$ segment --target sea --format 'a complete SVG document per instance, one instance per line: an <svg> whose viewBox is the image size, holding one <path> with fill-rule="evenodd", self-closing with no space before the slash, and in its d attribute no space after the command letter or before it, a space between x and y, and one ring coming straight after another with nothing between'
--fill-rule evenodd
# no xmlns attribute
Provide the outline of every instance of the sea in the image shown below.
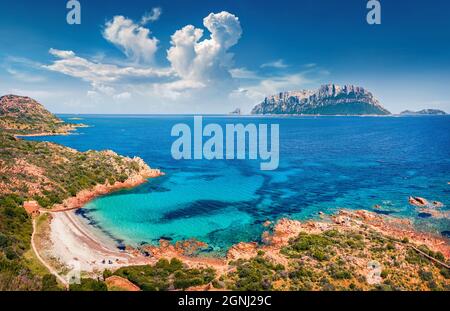
<svg viewBox="0 0 450 311"><path fill-rule="evenodd" d="M278 170L262 171L258 160L174 160L170 150L176 138L171 136L172 126L181 123L193 125L193 115L58 115L66 121L73 123L81 122L89 127L79 129L71 135L26 138L41 141L50 141L83 151L109 149L128 157L141 156L152 168L159 168L167 174L132 189L119 191L93 200L78 211L77 215L116 240L119 245L157 244L161 238L176 241L194 238L210 245L205 252L223 253L233 244L243 241L260 241L266 220L274 222L283 217L302 220L319 219L319 211L330 215L341 209L363 209L382 214L410 219L417 229L448 237L450 233L450 220L446 218L439 219L421 211L408 203L408 196L417 196L443 203L442 212L450 209L450 116L367 117L316 117L312 116L302 117L221 116L215 115L203 116L203 124L216 123L225 128L225 124L279 124L280 160Z"/></svg>

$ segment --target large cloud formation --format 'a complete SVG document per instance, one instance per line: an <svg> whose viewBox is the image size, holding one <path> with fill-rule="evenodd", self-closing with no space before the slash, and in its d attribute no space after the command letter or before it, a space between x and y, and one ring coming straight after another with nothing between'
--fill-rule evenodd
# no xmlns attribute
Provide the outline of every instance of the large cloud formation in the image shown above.
<svg viewBox="0 0 450 311"><path fill-rule="evenodd" d="M289 67L281 60L261 65L265 69L262 75L245 67L235 68L233 62L234 55L229 50L237 44L243 34L239 18L229 12L211 13L203 19L203 28L198 28L192 25L185 26L173 33L167 55L169 66L161 67L155 63L155 54L158 49L159 40L153 36L146 24L157 20L161 14L161 10L157 8L146 14L138 23L123 16L116 16L106 23L102 33L105 39L121 49L127 57L125 60L112 60L107 64L106 58L91 60L78 56L75 52L55 49L50 49L50 53L56 58L52 64L40 66L49 70L62 73L90 83L91 88L87 90L88 102L94 102L96 106L105 105L110 109L110 99L120 102L127 101L127 106L119 106L126 110L135 108L134 112L152 112L156 111L177 112L224 113L238 107L248 110L266 95L287 89L298 88L300 84L308 83L303 73L285 75L283 69ZM271 68L277 68L275 77L269 73ZM148 107L141 104L147 103Z"/></svg>
<svg viewBox="0 0 450 311"><path fill-rule="evenodd" d="M172 47L167 51L167 57L170 62L173 69L182 79L207 83L214 80L231 78L229 71L231 64L232 54L228 53L229 48L236 44L242 35L242 29L238 18L232 14L224 11L216 14L212 13L205 17L203 21L204 26L208 29L211 34L209 39L200 40L203 35L203 30L190 25L188 25L177 31L172 35L171 40Z"/></svg>

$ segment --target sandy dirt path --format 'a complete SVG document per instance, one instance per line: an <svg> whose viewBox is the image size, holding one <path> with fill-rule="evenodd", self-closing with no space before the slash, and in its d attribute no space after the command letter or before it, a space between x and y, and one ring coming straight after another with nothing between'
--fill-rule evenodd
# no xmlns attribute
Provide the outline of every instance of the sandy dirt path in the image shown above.
<svg viewBox="0 0 450 311"><path fill-rule="evenodd" d="M36 220L35 217L32 221L32 225L33 229L31 240L31 245L34 252L39 261L48 269L50 273L54 275L61 284L66 288L68 288L69 284L65 278L64 278L43 259L40 255L34 242L34 240L36 229Z"/></svg>

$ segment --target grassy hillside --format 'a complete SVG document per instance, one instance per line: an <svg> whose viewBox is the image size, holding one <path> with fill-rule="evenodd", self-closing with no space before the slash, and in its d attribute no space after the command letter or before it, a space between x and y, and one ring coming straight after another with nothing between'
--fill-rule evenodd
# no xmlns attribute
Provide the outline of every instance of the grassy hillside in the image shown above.
<svg viewBox="0 0 450 311"><path fill-rule="evenodd" d="M36 101L28 97L11 95L8 95L0 97L0 128L6 132L25 135L31 134L44 133L54 134L61 133L66 133L74 129L76 125L64 123L63 121L51 113Z"/></svg>
<svg viewBox="0 0 450 311"><path fill-rule="evenodd" d="M11 135L5 134L0 134L0 192L4 195L13 194L18 196L22 199L34 199L43 207L50 207L54 204L61 203L65 199L75 195L82 190L90 188L97 184L103 184L107 182L111 184L117 181L123 182L129 177L149 168L142 160L122 157L111 151L98 151L79 152L73 149L46 142L37 142L18 139Z"/></svg>
<svg viewBox="0 0 450 311"><path fill-rule="evenodd" d="M392 238L373 232L329 230L319 234L302 233L288 243L280 252L282 260L274 260L270 254L266 255L264 251L260 251L256 257L246 260L237 260L231 264L236 267L236 271L228 274L222 278L223 283L227 288L235 290L406 290L450 290L450 271L434 263L410 248L408 240L393 242ZM430 251L426 246L420 246L423 251L440 260L445 261L443 254ZM368 283L370 279L374 280L373 284Z"/></svg>
<svg viewBox="0 0 450 311"><path fill-rule="evenodd" d="M302 232L281 245L258 246L250 257L244 250L240 258L228 261L222 269L217 270L210 268L190 268L178 259L161 259L154 265L122 267L113 273L105 269L104 279L114 275L124 278L145 291L178 290L182 289L209 290L213 289L243 291L271 291L278 290L301 291L371 291L375 290L386 291L450 291L450 270L432 260L432 258L444 263L450 263L440 252L434 252L424 245L418 246L419 250L430 257L423 256L407 238L397 239L370 229L366 224L356 222L354 226L344 226L336 225L329 229L314 233ZM94 284L96 289L102 282L86 282L80 286L72 286L72 290L90 290Z"/></svg>

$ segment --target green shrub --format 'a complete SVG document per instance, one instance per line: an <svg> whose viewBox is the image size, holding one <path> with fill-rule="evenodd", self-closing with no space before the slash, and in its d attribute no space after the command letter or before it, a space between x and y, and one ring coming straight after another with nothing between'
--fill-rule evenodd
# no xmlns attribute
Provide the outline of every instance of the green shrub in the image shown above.
<svg viewBox="0 0 450 311"><path fill-rule="evenodd" d="M420 278L424 281L429 281L433 280L433 273L429 271L426 271L421 269L418 273Z"/></svg>
<svg viewBox="0 0 450 311"><path fill-rule="evenodd" d="M51 274L47 274L43 276L42 281L42 290L45 291L59 291L61 290L60 287L59 287L55 276Z"/></svg>
<svg viewBox="0 0 450 311"><path fill-rule="evenodd" d="M185 268L182 262L176 258L169 261L165 259L161 259L153 266L148 265L124 267L117 270L114 274L126 278L138 286L143 290L148 291L162 291L170 289L185 289L192 286L204 285L211 282L215 277L215 273L214 269L193 269Z"/></svg>
<svg viewBox="0 0 450 311"><path fill-rule="evenodd" d="M71 291L107 291L107 287L105 283L101 281L92 279L88 278L90 279L81 279L81 280L80 284L70 284L69 289Z"/></svg>

